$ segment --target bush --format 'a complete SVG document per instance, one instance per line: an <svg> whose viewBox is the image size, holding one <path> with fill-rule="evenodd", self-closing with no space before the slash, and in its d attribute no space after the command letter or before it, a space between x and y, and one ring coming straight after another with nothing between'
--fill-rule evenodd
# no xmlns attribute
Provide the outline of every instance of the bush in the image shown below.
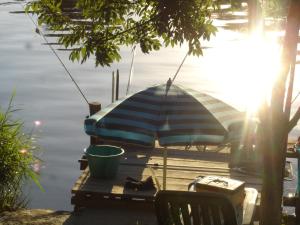
<svg viewBox="0 0 300 225"><path fill-rule="evenodd" d="M7 110L3 111L0 106L0 212L8 210L14 210L26 206L26 199L22 193L22 189L24 182L32 179L40 187L36 174L33 169L33 165L36 160L33 153L34 148L31 135L33 134L27 135L22 131L23 127L23 123L21 121L12 119L12 115L16 110L12 106L13 95L9 103Z"/></svg>

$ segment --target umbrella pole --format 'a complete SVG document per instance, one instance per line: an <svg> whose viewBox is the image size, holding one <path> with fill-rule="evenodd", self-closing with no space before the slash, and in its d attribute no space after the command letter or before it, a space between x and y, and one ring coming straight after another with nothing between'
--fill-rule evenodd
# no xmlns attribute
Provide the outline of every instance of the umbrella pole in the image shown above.
<svg viewBox="0 0 300 225"><path fill-rule="evenodd" d="M163 154L163 190L166 190L166 181L167 165L167 149L165 146Z"/></svg>

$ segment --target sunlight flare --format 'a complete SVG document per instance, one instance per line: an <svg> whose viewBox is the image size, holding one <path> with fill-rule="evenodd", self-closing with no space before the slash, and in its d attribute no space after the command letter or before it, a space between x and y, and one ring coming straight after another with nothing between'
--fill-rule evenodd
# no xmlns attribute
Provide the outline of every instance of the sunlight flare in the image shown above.
<svg viewBox="0 0 300 225"><path fill-rule="evenodd" d="M35 121L34 122L34 123L36 127L41 125L41 121L37 121L39 120Z"/></svg>
<svg viewBox="0 0 300 225"><path fill-rule="evenodd" d="M28 153L27 149L21 149L19 152L24 155Z"/></svg>
<svg viewBox="0 0 300 225"><path fill-rule="evenodd" d="M250 113L255 113L260 105L264 102L269 100L272 88L280 67L280 47L276 41L267 38L258 33L253 33L250 37L240 42L238 47L228 53L228 56L234 64L231 70L232 74L228 76L223 76L222 84L225 92L240 102L244 102L244 110ZM227 88L234 85L234 88Z"/></svg>

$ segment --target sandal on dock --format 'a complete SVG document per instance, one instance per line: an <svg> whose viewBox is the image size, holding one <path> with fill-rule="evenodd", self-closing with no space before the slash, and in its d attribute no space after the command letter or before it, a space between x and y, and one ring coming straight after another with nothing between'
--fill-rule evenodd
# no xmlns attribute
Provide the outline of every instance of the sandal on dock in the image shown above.
<svg viewBox="0 0 300 225"><path fill-rule="evenodd" d="M127 177L125 183L124 187L130 189L132 189L138 191L144 191L156 189L154 184L152 176L149 176L149 177L142 181L139 181L131 177Z"/></svg>

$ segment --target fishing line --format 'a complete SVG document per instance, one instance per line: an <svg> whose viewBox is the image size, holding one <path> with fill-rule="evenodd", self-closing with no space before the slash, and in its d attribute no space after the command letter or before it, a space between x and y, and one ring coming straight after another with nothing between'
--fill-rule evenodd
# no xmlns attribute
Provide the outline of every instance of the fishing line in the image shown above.
<svg viewBox="0 0 300 225"><path fill-rule="evenodd" d="M126 92L126 97L129 93L129 89L131 84L131 80L133 75L133 70L134 60L136 53L136 45L134 45L132 49L132 57L130 69L128 81Z"/></svg>
<svg viewBox="0 0 300 225"><path fill-rule="evenodd" d="M72 81L75 85L77 89L80 93L81 95L84 99L87 104L89 104L88 100L87 99L77 83L65 65L54 49L48 41L41 30L32 18L28 13L26 13L31 21L34 25L36 28L36 33L40 34L40 35L44 40L52 51L57 58ZM23 5L22 5L23 8L25 12L25 9Z"/></svg>
<svg viewBox="0 0 300 225"><path fill-rule="evenodd" d="M188 51L182 61L174 76L173 75L172 83L173 83L179 72L181 68L187 57L189 53L189 51Z"/></svg>
<svg viewBox="0 0 300 225"><path fill-rule="evenodd" d="M300 93L299 91L292 101L291 104L293 104L296 99L297 99L300 94Z"/></svg>

